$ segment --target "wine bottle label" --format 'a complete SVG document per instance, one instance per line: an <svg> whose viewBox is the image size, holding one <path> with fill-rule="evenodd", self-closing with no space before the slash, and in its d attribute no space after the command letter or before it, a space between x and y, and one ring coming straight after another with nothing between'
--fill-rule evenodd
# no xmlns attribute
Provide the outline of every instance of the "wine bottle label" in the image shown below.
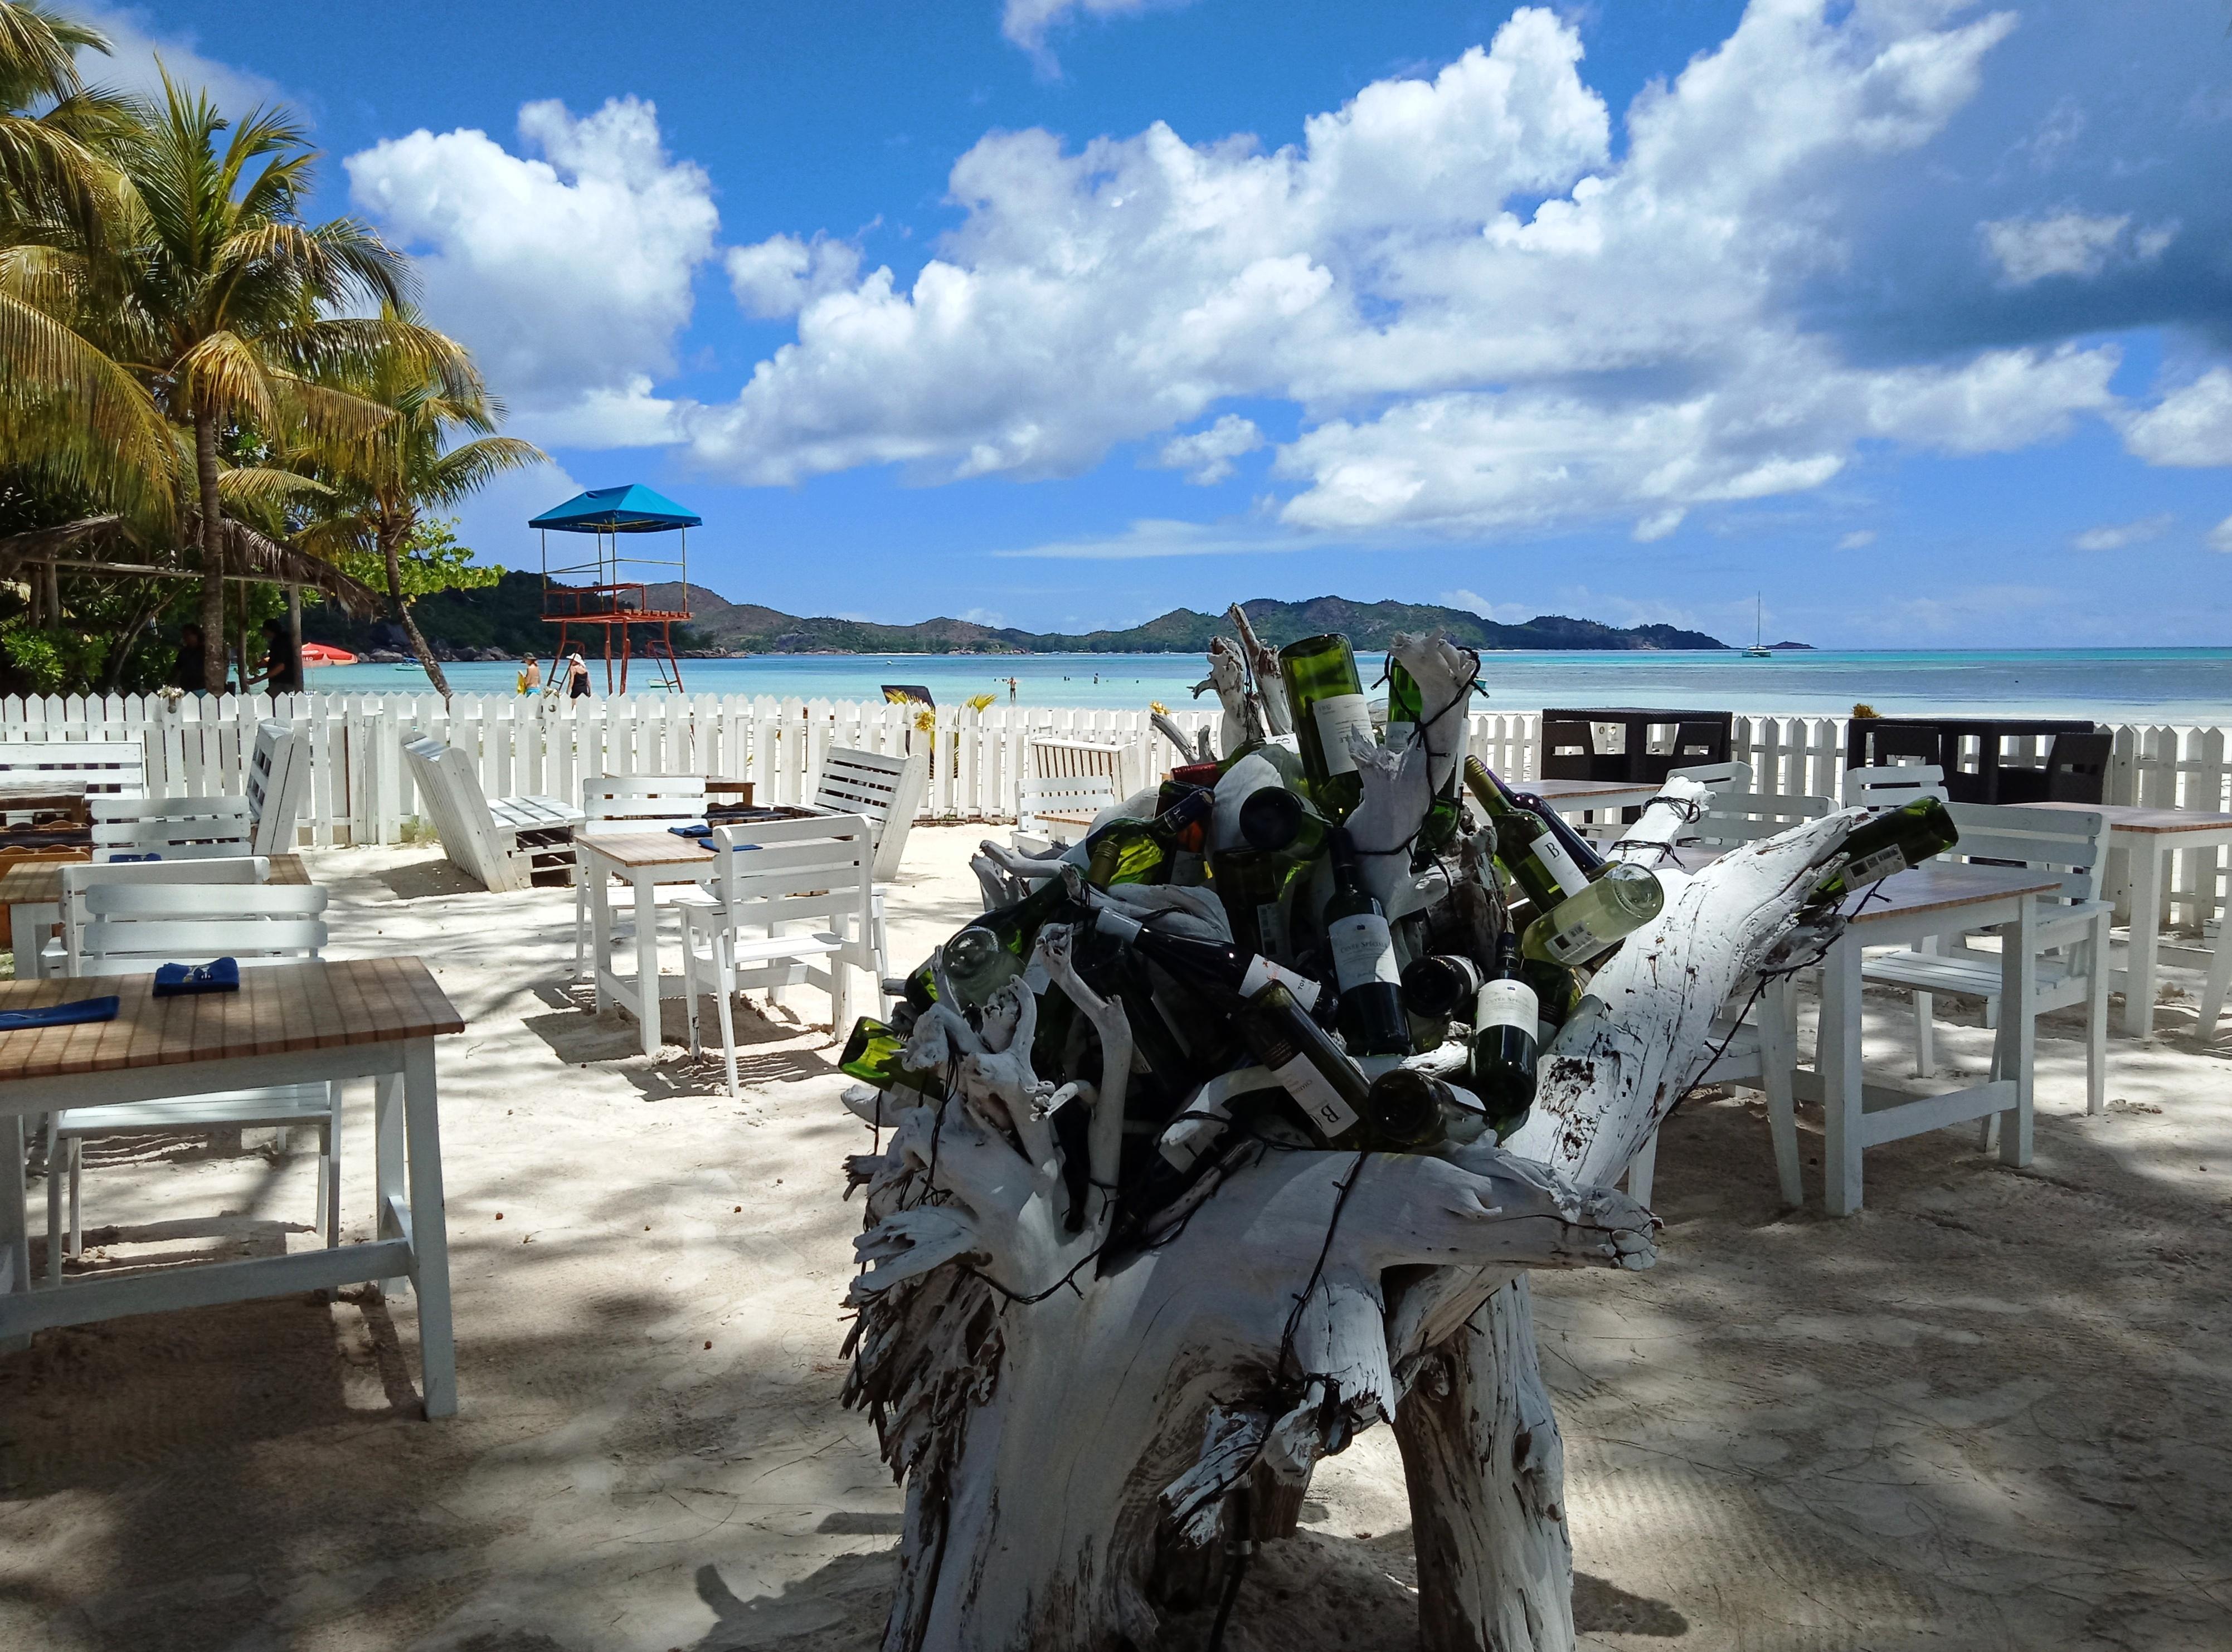
<svg viewBox="0 0 2232 1652"><path fill-rule="evenodd" d="M1129 943L1139 935L1144 928L1144 924L1104 905L1094 913L1095 924L1100 932L1123 943Z"/></svg>
<svg viewBox="0 0 2232 1652"><path fill-rule="evenodd" d="M1584 961L1606 944L1593 932L1585 920L1576 920L1550 936L1544 946L1553 961L1562 965L1569 965Z"/></svg>
<svg viewBox="0 0 2232 1652"><path fill-rule="evenodd" d="M1360 693L1333 696L1315 702L1313 709L1328 776L1354 773L1358 765L1350 749L1349 735L1353 729L1369 741L1373 738L1366 697Z"/></svg>
<svg viewBox="0 0 2232 1652"><path fill-rule="evenodd" d="M1357 1124L1359 1117L1332 1083L1306 1056L1299 1054L1271 1070L1288 1092L1328 1137L1337 1136Z"/></svg>
<svg viewBox="0 0 2232 1652"><path fill-rule="evenodd" d="M1539 1005L1536 993L1522 979L1497 979L1483 984L1476 995L1474 1022L1476 1034L1496 1027L1510 1027L1534 1034L1539 1025Z"/></svg>
<svg viewBox="0 0 2232 1652"><path fill-rule="evenodd" d="M1292 949L1287 932L1284 916L1278 903L1275 900L1256 905L1254 917L1259 943L1266 952L1276 954L1290 952ZM1311 984L1314 991L1316 984L1314 981Z"/></svg>
<svg viewBox="0 0 2232 1652"><path fill-rule="evenodd" d="M1906 862L1901 849L1896 845L1889 845L1848 864L1840 874L1847 889L1854 889L1882 880L1905 869Z"/></svg>
<svg viewBox="0 0 2232 1652"><path fill-rule="evenodd" d="M1376 981L1397 985L1399 978L1388 923L1382 916L1362 914L1333 920L1326 927L1337 981L1344 992Z"/></svg>
<svg viewBox="0 0 2232 1652"><path fill-rule="evenodd" d="M1567 895L1577 894L1589 887L1589 879L1556 835L1547 827L1528 845Z"/></svg>
<svg viewBox="0 0 2232 1652"><path fill-rule="evenodd" d="M1314 1009L1320 991L1320 983L1315 980L1284 968L1260 954L1252 957L1238 987L1242 995L1250 997L1272 982L1276 981L1286 987L1306 1013Z"/></svg>

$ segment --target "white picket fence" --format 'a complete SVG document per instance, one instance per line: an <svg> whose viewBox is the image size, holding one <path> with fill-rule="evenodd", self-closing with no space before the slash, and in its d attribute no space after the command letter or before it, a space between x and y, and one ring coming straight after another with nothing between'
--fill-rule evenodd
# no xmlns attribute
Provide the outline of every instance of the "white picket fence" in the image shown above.
<svg viewBox="0 0 2232 1652"><path fill-rule="evenodd" d="M414 731L427 732L472 755L490 796L530 793L574 799L584 780L604 774L694 773L752 780L760 800L795 804L814 794L823 755L833 745L883 752L931 748L931 768L918 819L994 821L1010 820L1032 737L1101 742L1119 748L1128 784L1146 785L1178 755L1143 710L993 707L983 709L730 696L641 696L586 700L561 708L525 696L422 694L259 696L0 698L0 739L136 739L145 744L149 791L157 794L241 793L257 722L272 716L308 730L314 781L304 831L315 845L395 843L421 811L399 746ZM2232 768L2224 727L2118 725L2106 801L2215 811L2232 810ZM1836 797L1846 756L1844 717L1736 717L1731 753L1751 764L1761 792ZM1470 747L1488 765L1515 781L1538 775L1540 717L1530 713L1474 716ZM2222 897L2223 856L2203 852L2179 855L2170 897L2173 912L2187 924L2209 917ZM1171 715L1189 733L1212 726L1217 714L1190 706Z"/></svg>

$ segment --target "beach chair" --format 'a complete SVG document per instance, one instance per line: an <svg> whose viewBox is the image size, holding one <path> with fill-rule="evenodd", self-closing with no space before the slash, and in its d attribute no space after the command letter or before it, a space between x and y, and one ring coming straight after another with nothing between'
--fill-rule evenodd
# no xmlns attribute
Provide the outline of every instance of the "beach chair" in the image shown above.
<svg viewBox="0 0 2232 1652"><path fill-rule="evenodd" d="M52 789L75 792L89 798L99 796L140 797L145 791L145 751L140 741L44 741L23 738L0 739L0 814L10 811L10 794L39 794Z"/></svg>
<svg viewBox="0 0 2232 1652"><path fill-rule="evenodd" d="M269 880L269 858L240 856L130 863L77 862L61 869L60 934L49 940L42 953L42 974L51 976L84 973L83 930L88 920L87 897L93 889L104 886L157 884L237 886L263 884Z"/></svg>
<svg viewBox="0 0 2232 1652"><path fill-rule="evenodd" d="M259 723L244 789L253 825L252 852L261 855L291 852L296 848L296 825L309 803L313 766L308 732L269 718Z"/></svg>
<svg viewBox="0 0 2232 1652"><path fill-rule="evenodd" d="M698 775L638 775L621 777L607 776L586 781L576 835L588 837L665 832L674 826L703 824L706 818L706 780ZM576 857L573 876L575 900L575 948L574 975L576 980L587 975L590 930L587 871Z"/></svg>
<svg viewBox="0 0 2232 1652"><path fill-rule="evenodd" d="M240 857L251 854L254 827L249 800L241 796L182 796L133 799L104 795L88 799L94 858L97 861L133 861L153 858L166 861Z"/></svg>
<svg viewBox="0 0 2232 1652"><path fill-rule="evenodd" d="M873 876L878 883L888 882L897 876L928 776L927 752L902 755L833 747L824 755L819 784L811 806L826 813L858 815L868 820L876 839Z"/></svg>
<svg viewBox="0 0 2232 1652"><path fill-rule="evenodd" d="M1844 806L1875 808L1895 808L1925 796L1946 801L1947 794L1943 770L1936 764L1917 763L1902 765L1865 766L1846 769L1842 781Z"/></svg>
<svg viewBox="0 0 2232 1652"><path fill-rule="evenodd" d="M83 891L86 911L80 973L93 975L151 972L162 963L234 956L243 968L318 956L328 941L326 891L315 885L237 887L218 882L121 881L134 867L87 868L102 878ZM109 1137L178 1132L208 1134L250 1128L315 1130L321 1143L316 1222L329 1248L340 1243L340 1150L341 1084L333 1080L70 1108L48 1115L48 1279L59 1283L63 1256L81 1254L81 1189L84 1142ZM222 867L224 862L199 862L185 866Z"/></svg>
<svg viewBox="0 0 2232 1652"><path fill-rule="evenodd" d="M512 892L529 888L535 872L569 868L573 864L572 830L581 819L581 812L555 799L534 795L488 800L470 761L459 751L423 734L405 742L402 748L421 798L431 817L446 858L464 873L493 892Z"/></svg>

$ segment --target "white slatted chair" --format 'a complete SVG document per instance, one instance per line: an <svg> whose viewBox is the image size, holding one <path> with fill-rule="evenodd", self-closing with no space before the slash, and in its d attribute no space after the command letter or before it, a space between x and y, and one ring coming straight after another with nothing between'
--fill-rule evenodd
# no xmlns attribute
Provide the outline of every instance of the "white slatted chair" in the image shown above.
<svg viewBox="0 0 2232 1652"><path fill-rule="evenodd" d="M87 896L96 886L156 884L237 886L263 884L269 880L269 858L243 856L140 863L77 863L62 866L60 906L61 934L49 942L41 956L46 975L80 975L84 969L83 930L88 920Z"/></svg>
<svg viewBox="0 0 2232 1652"><path fill-rule="evenodd" d="M2055 875L2061 884L2058 894L2035 897L2039 913L2032 926L2033 944L2039 956L2034 1007L2040 1013L2080 1004L2086 1007L2088 1113L2104 1111L2109 936L2112 904L2099 897L2108 833L2104 816L2093 812L1948 803L1960 840L1945 858L2015 864ZM1908 988L1913 993L1917 1073L1924 1078L1934 1075L1933 1000L1940 993L1985 1001L1989 1026L2000 1025L2002 967L2000 954L1963 947L1951 952L1894 951L1871 956L1862 965L1863 981Z"/></svg>
<svg viewBox="0 0 2232 1652"><path fill-rule="evenodd" d="M88 798L105 795L138 798L145 793L145 751L140 741L42 741L26 739L0 739L0 814L7 812L7 794L35 792L48 787L81 787Z"/></svg>
<svg viewBox="0 0 2232 1652"><path fill-rule="evenodd" d="M228 955L243 968L318 956L327 943L327 891L315 885L240 887L204 883L108 881L86 889L82 975L146 974L166 961L199 962ZM47 1142L49 1173L48 1271L49 1282L59 1282L64 1250L63 1200L67 1182L67 1254L81 1254L81 1185L83 1143L88 1139L153 1132L209 1132L250 1128L311 1129L318 1134L321 1155L316 1221L328 1247L338 1246L341 1085L338 1080L189 1095L63 1110L49 1115ZM134 868L91 868L113 874ZM186 865L219 867L221 861Z"/></svg>
<svg viewBox="0 0 2232 1652"><path fill-rule="evenodd" d="M1762 795L1741 790L1717 792L1701 818L1683 829L1679 843L1725 850L1775 836L1794 826L1824 817L1836 807L1832 800L1819 797Z"/></svg>
<svg viewBox="0 0 2232 1652"><path fill-rule="evenodd" d="M296 824L307 808L310 798L313 763L308 732L268 718L259 723L244 789L253 825L252 852L260 855L292 852L296 847Z"/></svg>
<svg viewBox="0 0 2232 1652"><path fill-rule="evenodd" d="M873 877L880 884L896 878L928 775L928 751L906 755L874 753L851 748L832 748L824 755L820 782L811 806L827 813L856 814L867 820L877 836Z"/></svg>
<svg viewBox="0 0 2232 1652"><path fill-rule="evenodd" d="M1946 801L1943 772L1937 765L1917 763L1904 765L1866 766L1846 769L1842 781L1844 807L1897 807L1926 796Z"/></svg>
<svg viewBox="0 0 2232 1652"><path fill-rule="evenodd" d="M1035 778L1026 776L1019 780L1016 807L1015 847L1037 852L1048 846L1071 844L1081 839L1100 813L1118 805L1120 800L1113 778L1101 773Z"/></svg>
<svg viewBox="0 0 2232 1652"><path fill-rule="evenodd" d="M1711 1029L1709 1047L1721 1052L1697 1082L1760 1091L1766 1098L1771 1142L1781 1195L1788 1205L1804 1203L1791 1080L1794 1038L1790 981L1786 978L1769 981L1762 994L1759 1012L1738 1022L1732 1007L1725 1011ZM1630 1163L1625 1182L1628 1195L1648 1207L1651 1200L1658 1136L1655 1130Z"/></svg>
<svg viewBox="0 0 2232 1652"><path fill-rule="evenodd" d="M584 782L582 806L574 832L576 837L618 836L665 832L675 826L704 823L706 817L706 779L697 775L637 775L620 777L606 776ZM574 870L575 946L574 976L578 980L587 975L590 930L587 871L577 858Z"/></svg>
<svg viewBox="0 0 2232 1652"><path fill-rule="evenodd" d="M1739 760L1672 768L1668 778L1684 778L1710 788L1717 796L1723 794L1749 794L1752 789L1754 771L1750 764Z"/></svg>
<svg viewBox="0 0 2232 1652"><path fill-rule="evenodd" d="M102 796L88 799L95 861L145 860L152 856L165 861L243 857L251 853L254 828L250 803L243 796L182 796L137 799Z"/></svg>
<svg viewBox="0 0 2232 1652"><path fill-rule="evenodd" d="M835 815L717 827L711 835L717 858L698 888L677 904L682 921L685 988L692 1055L701 1050L699 995L710 992L716 999L728 1094L739 1094L732 1002L735 992L757 986L773 988L803 980L831 994L833 1033L843 1037L852 1013L851 969L861 969L879 984L885 970L885 950L873 906L873 831L863 817ZM880 984L873 1001L881 1008Z"/></svg>
<svg viewBox="0 0 2232 1652"><path fill-rule="evenodd" d="M492 892L513 892L530 888L534 873L572 865L572 832L581 819L581 812L555 799L535 795L488 800L470 760L464 753L424 735L404 742L403 750L422 800L432 819L447 859Z"/></svg>

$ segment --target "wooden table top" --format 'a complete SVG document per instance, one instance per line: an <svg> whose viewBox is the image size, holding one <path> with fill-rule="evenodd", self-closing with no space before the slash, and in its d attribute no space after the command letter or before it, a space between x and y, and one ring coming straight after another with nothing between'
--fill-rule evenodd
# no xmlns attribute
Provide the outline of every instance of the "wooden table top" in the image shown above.
<svg viewBox="0 0 2232 1652"><path fill-rule="evenodd" d="M239 991L153 998L153 974L14 981L0 983L0 1010L23 1010L114 994L122 1001L114 1020L0 1033L0 1083L249 1056L276 1054L461 1033L465 1024L420 958L406 956L363 960L295 962L243 969Z"/></svg>
<svg viewBox="0 0 2232 1652"><path fill-rule="evenodd" d="M1514 792L1530 792L1547 801L1573 800L1623 796L1648 799L1663 789L1658 784L1636 781L1599 781L1545 778L1513 785Z"/></svg>
<svg viewBox="0 0 2232 1652"><path fill-rule="evenodd" d="M68 865L89 865L88 861L37 861L10 867L0 874L0 908L25 904L56 904L61 901L63 868ZM269 884L304 886L311 881L300 854L276 854L269 856Z"/></svg>
<svg viewBox="0 0 2232 1652"><path fill-rule="evenodd" d="M1859 926L1898 916L1985 903L2015 896L2060 891L2064 884L2060 876L2024 868L1931 860L1882 881L1877 893L1851 917L1848 923Z"/></svg>
<svg viewBox="0 0 2232 1652"><path fill-rule="evenodd" d="M703 840L681 838L666 830L638 833L618 833L599 836L575 836L576 851L611 862L615 867L632 871L662 865L693 866L714 858L713 851Z"/></svg>
<svg viewBox="0 0 2232 1652"><path fill-rule="evenodd" d="M2064 802L2035 802L2019 806L2023 807L2099 813L2112 830L2148 835L2201 831L2220 831L2232 827L2232 814L2190 810Z"/></svg>

